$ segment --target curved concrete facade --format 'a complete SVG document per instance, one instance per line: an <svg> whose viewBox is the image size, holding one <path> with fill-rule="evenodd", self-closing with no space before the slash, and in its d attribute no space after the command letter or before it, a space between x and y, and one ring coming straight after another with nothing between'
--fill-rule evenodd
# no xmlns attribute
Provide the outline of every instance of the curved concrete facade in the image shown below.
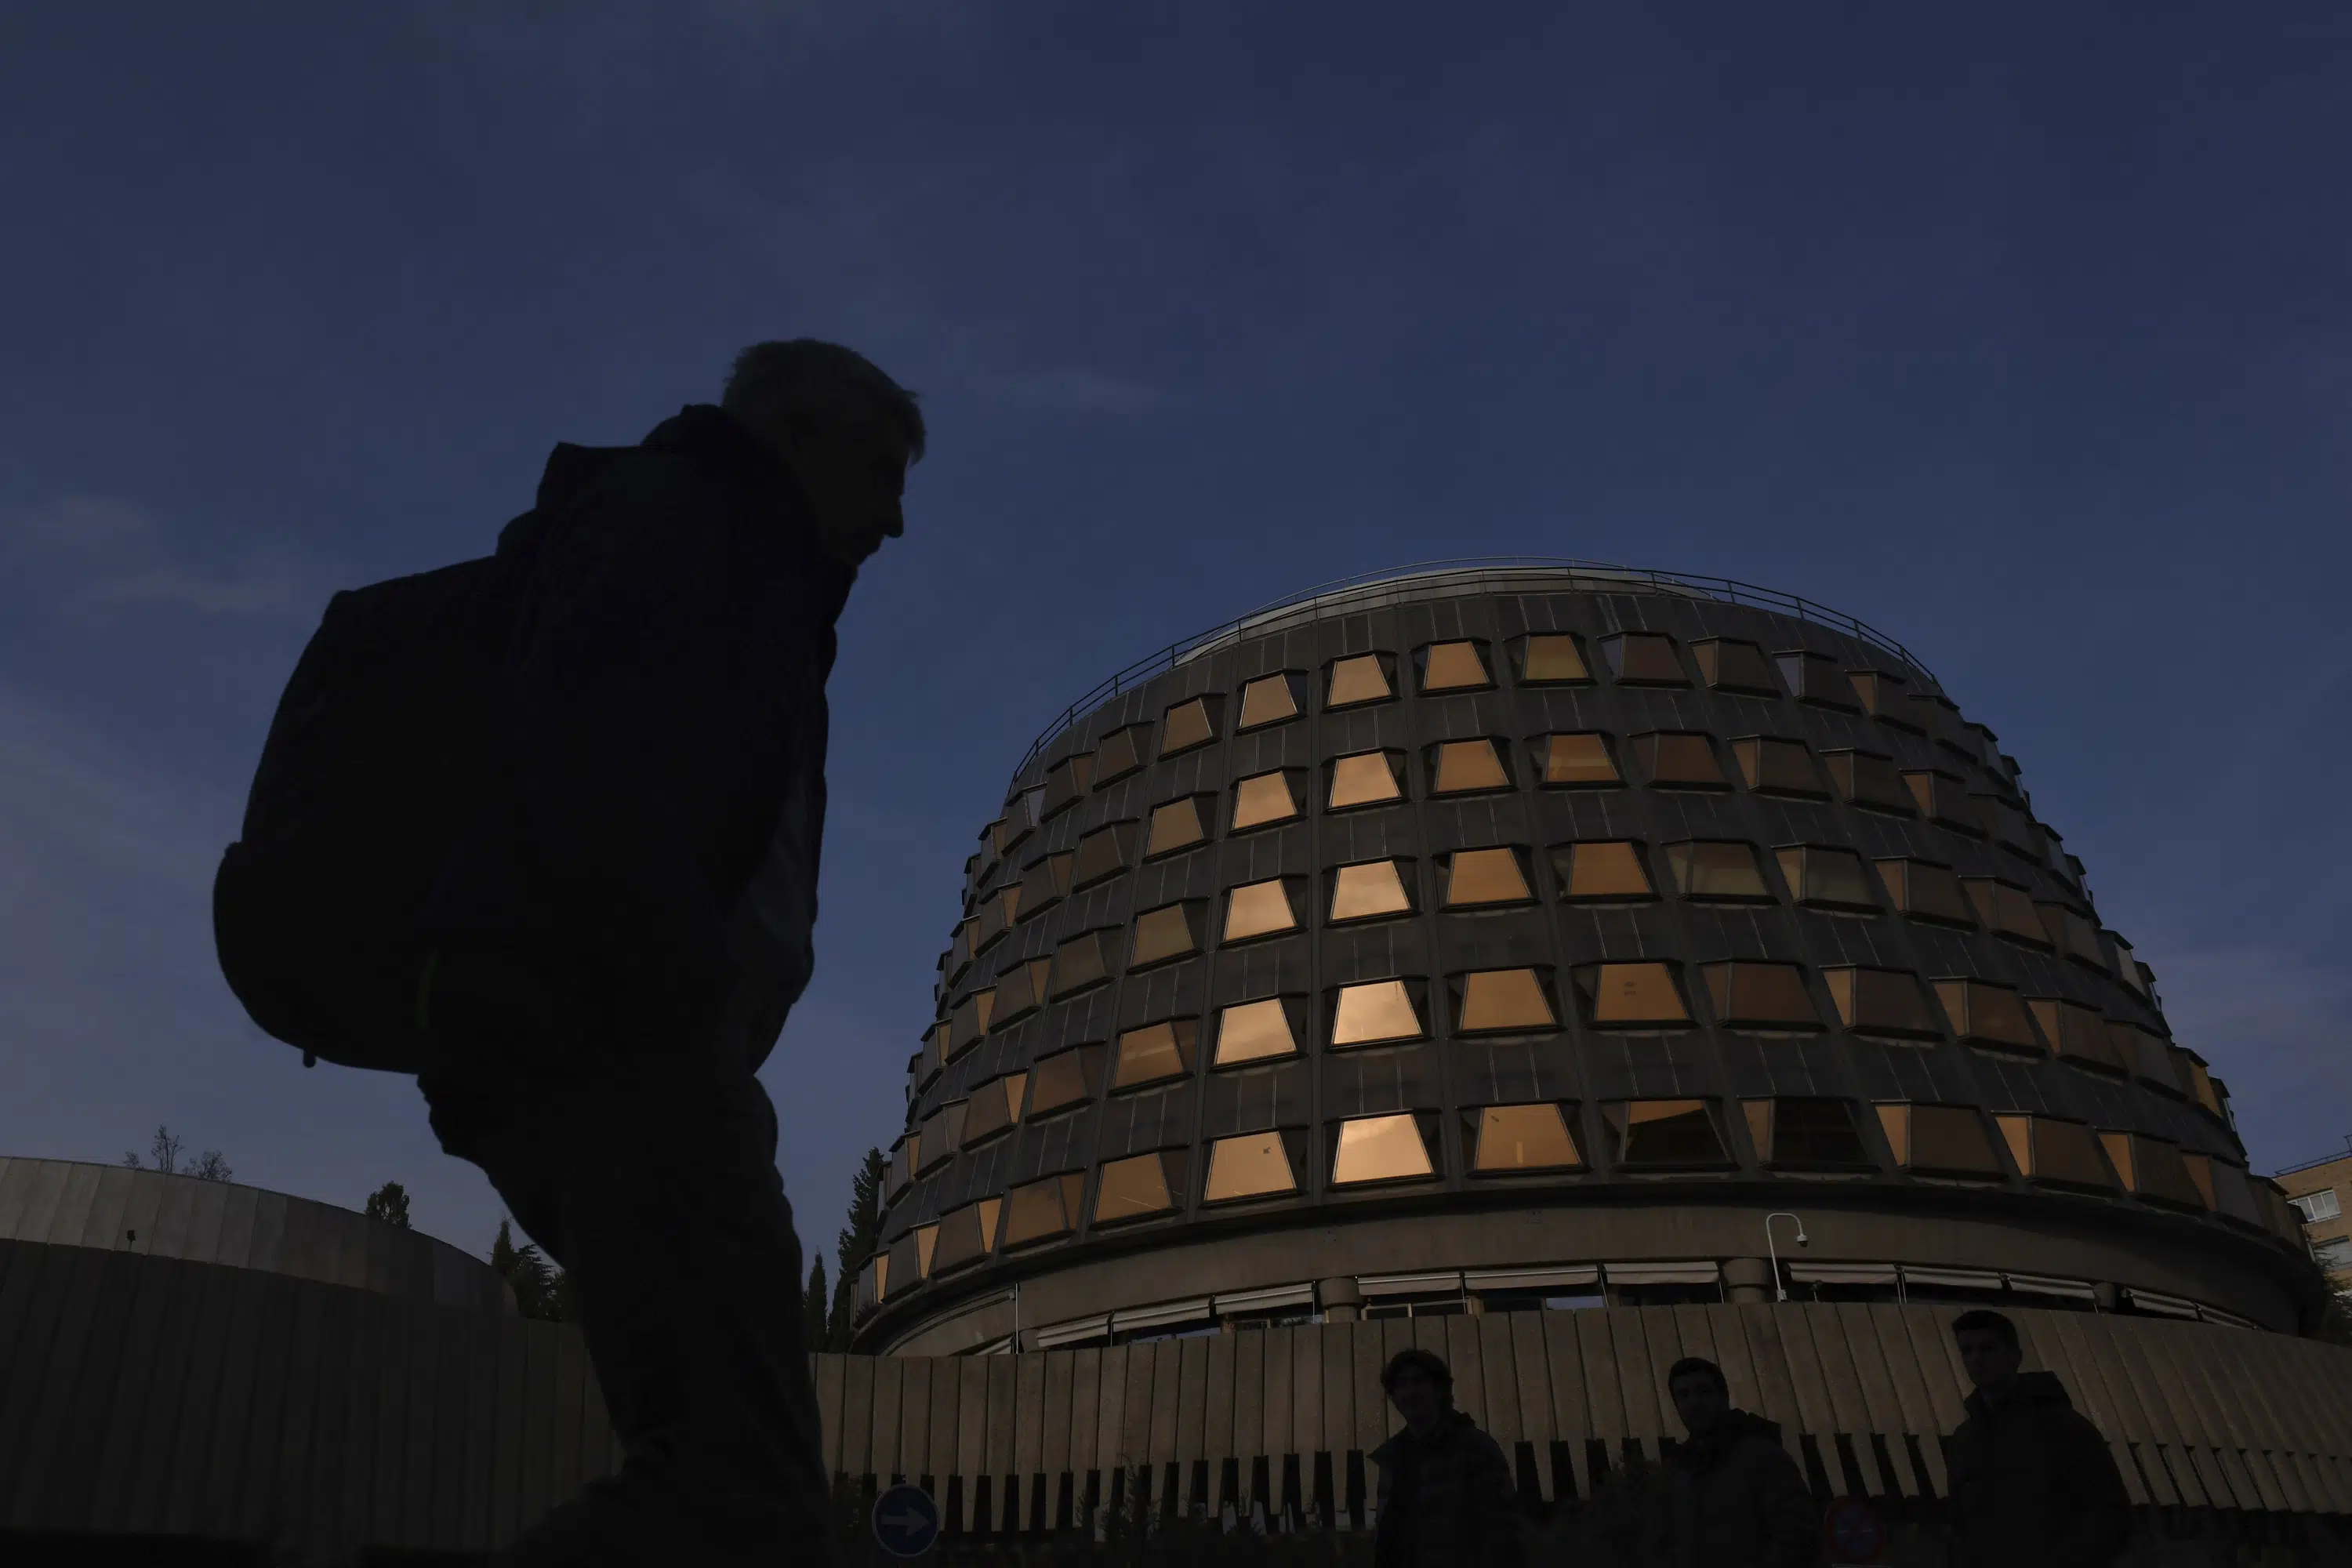
<svg viewBox="0 0 2352 1568"><path fill-rule="evenodd" d="M2152 975L2099 915L2080 864L2035 815L2016 765L1899 644L1814 605L1712 580L1518 563L1415 574L1310 596L1196 639L1074 709L1021 767L974 859L893 1157L884 1250L864 1271L860 1347L916 1354L1096 1342L1260 1321L1510 1310L1570 1298L1622 1304L1772 1299L2054 1301L2294 1330L2317 1310L2321 1285L2275 1188L2248 1173L2221 1084L2166 1025Z"/></svg>

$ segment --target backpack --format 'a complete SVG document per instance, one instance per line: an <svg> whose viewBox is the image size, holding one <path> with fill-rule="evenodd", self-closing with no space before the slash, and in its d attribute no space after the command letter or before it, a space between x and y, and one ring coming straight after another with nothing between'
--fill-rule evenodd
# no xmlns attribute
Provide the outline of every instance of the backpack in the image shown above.
<svg viewBox="0 0 2352 1568"><path fill-rule="evenodd" d="M420 1066L415 996L425 955L418 920L444 865L487 801L497 765L496 696L499 676L518 615L530 553L504 549L498 554L335 594L291 675L267 734L237 841L227 847L214 884L214 927L219 963L229 986L259 1028L314 1058L359 1068L414 1073Z"/></svg>

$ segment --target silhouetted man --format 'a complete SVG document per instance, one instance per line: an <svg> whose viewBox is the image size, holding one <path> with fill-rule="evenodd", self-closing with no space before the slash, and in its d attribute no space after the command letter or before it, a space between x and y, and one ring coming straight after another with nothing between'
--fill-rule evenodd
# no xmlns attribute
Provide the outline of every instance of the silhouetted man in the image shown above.
<svg viewBox="0 0 2352 1568"><path fill-rule="evenodd" d="M2112 1562L2126 1547L2130 1534L2129 1502L2116 1465L2098 1428L2073 1408L2058 1379L2049 1372L2022 1372L2020 1339L2014 1322L1998 1312L1979 1309L1960 1314L1952 1323L1958 1352L1975 1391L1965 1401L1968 1416L1953 1433L1948 1450L1955 1561L1962 1568L2091 1568Z"/></svg>
<svg viewBox="0 0 2352 1568"><path fill-rule="evenodd" d="M499 551L528 552L528 587L498 692L501 756L490 807L446 867L425 918L431 944L416 1001L428 1054L421 1081L445 1148L482 1166L525 1229L566 1269L600 1384L625 1453L624 1468L529 1531L513 1556L524 1563L821 1561L829 1550L828 1489L801 1327L799 1250L774 1160L776 1117L755 1075L809 977L824 797L825 682L836 651L834 626L863 559L900 531L904 470L923 450L924 426L909 394L850 350L806 340L744 350L718 406L690 405L631 448L556 447L532 510L505 531Z"/></svg>
<svg viewBox="0 0 2352 1568"><path fill-rule="evenodd" d="M1518 1541L1511 1468L1497 1443L1452 1404L1453 1378L1445 1362L1428 1351L1410 1347L1395 1353L1381 1373L1381 1386L1406 1425L1369 1456L1379 1469L1374 1568L1508 1568L1518 1560Z"/></svg>
<svg viewBox="0 0 2352 1568"><path fill-rule="evenodd" d="M1782 1447L1776 1424L1731 1405L1726 1379L1716 1363L1688 1356L1672 1365L1666 1381L1671 1400L1688 1436L1668 1453L1672 1553L1674 1568L1804 1568L1817 1558L1817 1513L1801 1470Z"/></svg>

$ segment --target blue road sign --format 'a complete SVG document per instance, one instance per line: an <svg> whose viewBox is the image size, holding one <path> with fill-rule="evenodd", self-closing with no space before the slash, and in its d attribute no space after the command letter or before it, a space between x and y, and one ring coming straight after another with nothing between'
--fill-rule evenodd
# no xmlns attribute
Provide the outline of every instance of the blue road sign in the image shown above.
<svg viewBox="0 0 2352 1568"><path fill-rule="evenodd" d="M887 1488L878 1496L872 1513L872 1529L878 1545L894 1556L907 1560L921 1555L933 1545L940 1531L940 1515L932 1496L919 1486L903 1483Z"/></svg>
<svg viewBox="0 0 2352 1568"><path fill-rule="evenodd" d="M1827 1506L1824 1517L1824 1542L1831 1563L1841 1564L1874 1564L1881 1562L1887 1543L1885 1523L1866 1499L1849 1497L1836 1500Z"/></svg>

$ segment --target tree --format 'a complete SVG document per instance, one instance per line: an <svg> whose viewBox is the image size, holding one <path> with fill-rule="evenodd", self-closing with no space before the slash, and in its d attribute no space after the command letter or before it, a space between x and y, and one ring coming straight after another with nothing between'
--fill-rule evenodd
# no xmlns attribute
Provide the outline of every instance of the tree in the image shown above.
<svg viewBox="0 0 2352 1568"><path fill-rule="evenodd" d="M855 1176L846 1223L838 1235L835 1255L839 1270L821 1344L813 1339L812 1347L841 1352L848 1350L856 1310L856 1279L866 1261L878 1248L888 1166L879 1148L868 1148Z"/></svg>
<svg viewBox="0 0 2352 1568"><path fill-rule="evenodd" d="M396 1182L387 1182L366 1198L363 1213L368 1216L402 1228L410 1228L409 1199L402 1184Z"/></svg>
<svg viewBox="0 0 2352 1568"><path fill-rule="evenodd" d="M832 1348L828 1342L828 1307L824 1256L820 1250L814 1257L803 1299L803 1328L805 1347L813 1352Z"/></svg>
<svg viewBox="0 0 2352 1568"><path fill-rule="evenodd" d="M195 1179L225 1183L230 1182L232 1175L231 1169L218 1150L206 1150L185 1173Z"/></svg>
<svg viewBox="0 0 2352 1568"><path fill-rule="evenodd" d="M149 1156L153 1169L163 1174L184 1173L197 1179L226 1183L232 1179L232 1170L219 1150L206 1150L182 1173L179 1168L184 1141L169 1131L168 1125L159 1125L151 1144ZM126 1151L121 1163L126 1167L134 1170L147 1168L135 1152Z"/></svg>
<svg viewBox="0 0 2352 1568"><path fill-rule="evenodd" d="M490 1265L507 1279L514 1292L520 1313L523 1317L549 1321L562 1321L570 1303L568 1285L560 1270L555 1269L534 1243L515 1244L508 1219L502 1217L490 1254Z"/></svg>

